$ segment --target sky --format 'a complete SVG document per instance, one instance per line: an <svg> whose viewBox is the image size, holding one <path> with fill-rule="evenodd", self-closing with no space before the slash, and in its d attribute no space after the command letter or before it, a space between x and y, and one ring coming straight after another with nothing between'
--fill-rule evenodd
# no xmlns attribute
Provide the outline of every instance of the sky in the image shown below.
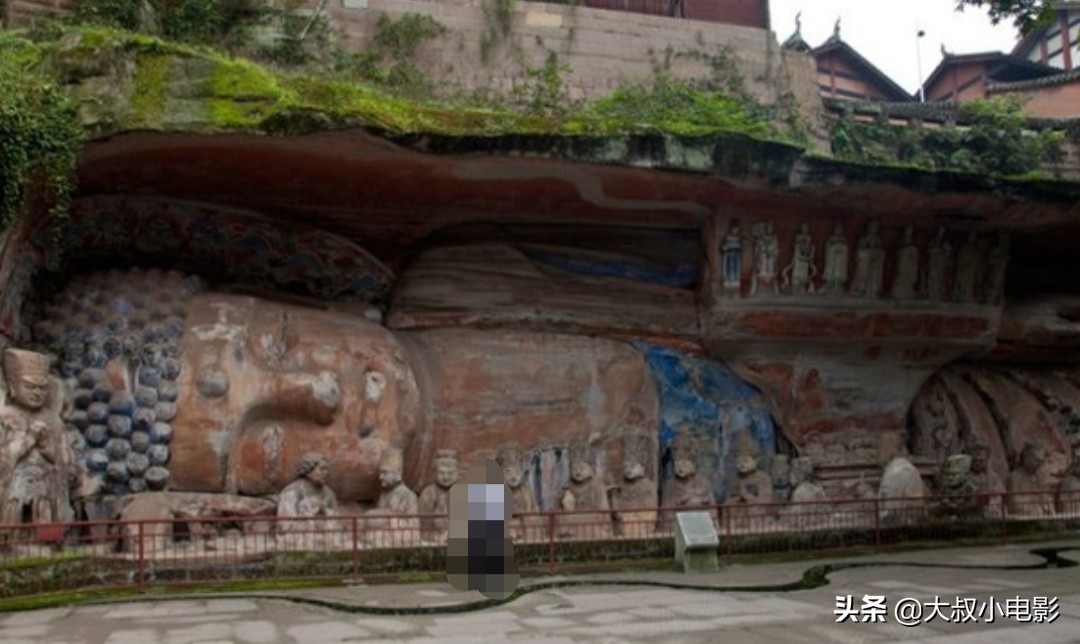
<svg viewBox="0 0 1080 644"><path fill-rule="evenodd" d="M795 15L801 11L802 37L810 46L817 47L832 35L837 16L841 18L841 38L907 91L914 94L919 85L919 60L921 56L922 79L927 78L940 61L942 44L953 54L993 51L1009 52L1017 42L1018 33L1009 21L993 26L985 10L970 7L961 12L955 11L955 0L902 0L898 2L883 0L770 0L772 29L781 43L795 31ZM926 33L920 40L916 35L920 28Z"/></svg>

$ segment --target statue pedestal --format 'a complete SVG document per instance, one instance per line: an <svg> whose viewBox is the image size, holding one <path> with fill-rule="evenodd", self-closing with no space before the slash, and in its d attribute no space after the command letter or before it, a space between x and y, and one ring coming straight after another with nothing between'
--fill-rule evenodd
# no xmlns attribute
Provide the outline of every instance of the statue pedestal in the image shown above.
<svg viewBox="0 0 1080 644"><path fill-rule="evenodd" d="M676 562L682 565L684 572L711 572L719 569L717 554L719 546L719 540L709 512L702 511L676 513L675 548Z"/></svg>

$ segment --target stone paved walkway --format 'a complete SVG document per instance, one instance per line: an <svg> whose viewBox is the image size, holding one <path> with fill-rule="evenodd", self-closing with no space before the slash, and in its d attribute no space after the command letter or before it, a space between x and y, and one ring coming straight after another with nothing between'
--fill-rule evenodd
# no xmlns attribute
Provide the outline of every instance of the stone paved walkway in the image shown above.
<svg viewBox="0 0 1080 644"><path fill-rule="evenodd" d="M1027 570L938 568L907 565L876 565L833 572L828 585L816 589L781 592L709 591L623 585L570 587L537 591L508 604L464 614L404 616L373 616L295 603L287 597L321 599L353 606L410 607L447 605L480 599L478 594L456 592L447 583L314 589L254 597L237 596L83 606L0 615L0 644L31 643L185 644L220 642L250 643L392 641L425 642L499 642L509 640L544 642L644 642L670 644L686 642L888 642L905 641L967 643L998 642L1080 643L1080 567ZM1043 561L1029 552L1035 547L1065 546L1077 549L1065 555L1080 561L1080 538L1072 542L926 551L831 560L837 562L873 562L1022 567ZM582 576L574 579L640 580L709 586L744 586L780 584L797 580L805 569L826 560L776 564L732 565L714 574L689 576L672 573ZM858 613L865 595L885 597L885 622L837 622L837 597L851 596L857 620L873 612ZM996 612L991 624L986 613L972 621L959 623L952 606L971 600L973 612L993 598L1010 616ZM1021 623L1025 606L1032 615L1039 612L1038 598L1056 599L1057 619L1051 623ZM908 598L924 609L915 626L901 626L894 612L897 603ZM942 615L926 620L936 601Z"/></svg>

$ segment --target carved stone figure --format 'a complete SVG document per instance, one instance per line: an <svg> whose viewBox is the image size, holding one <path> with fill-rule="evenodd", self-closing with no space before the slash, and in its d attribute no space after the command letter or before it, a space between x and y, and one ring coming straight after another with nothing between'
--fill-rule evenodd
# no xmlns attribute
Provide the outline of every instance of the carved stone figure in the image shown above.
<svg viewBox="0 0 1080 644"><path fill-rule="evenodd" d="M329 458L321 452L309 452L303 455L297 467L297 478L282 490L279 496L277 511L278 517L330 517L338 514L337 498L333 491L326 483L330 470ZM279 546L288 549L318 549L328 543L339 541L343 527L336 521L297 521L279 520L276 525Z"/></svg>
<svg viewBox="0 0 1080 644"><path fill-rule="evenodd" d="M971 457L971 478L980 497L980 504L983 508L985 515L989 517L999 517L1004 500L1003 494L1006 490L1005 485L989 466L990 448L983 443L974 441L966 450Z"/></svg>
<svg viewBox="0 0 1080 644"><path fill-rule="evenodd" d="M983 286L984 290L984 301L988 304L997 304L1001 301L1004 291L1009 259L1009 236L1004 233L999 233L995 242L989 250L986 263L986 273Z"/></svg>
<svg viewBox="0 0 1080 644"><path fill-rule="evenodd" d="M980 500L977 495L978 487L971 474L971 456L964 454L955 454L948 457L941 467L938 503L937 511L946 516L957 518L969 517L978 513Z"/></svg>
<svg viewBox="0 0 1080 644"><path fill-rule="evenodd" d="M826 255L825 266L822 279L822 292L829 294L842 294L847 283L849 264L849 246L841 224L837 224L832 234L826 242Z"/></svg>
<svg viewBox="0 0 1080 644"><path fill-rule="evenodd" d="M813 241L808 224L802 223L794 238L792 261L785 270L786 279L790 294L810 294L814 293L813 279L817 270L814 264L815 251Z"/></svg>
<svg viewBox="0 0 1080 644"><path fill-rule="evenodd" d="M3 501L0 523L21 523L27 514L31 523L47 523L72 519L71 488L78 483L78 474L68 440L58 411L61 403L56 385L49 376L49 356L29 351L8 349L3 352L4 377L8 388L8 400L0 411L3 440L0 455L0 491Z"/></svg>
<svg viewBox="0 0 1080 644"><path fill-rule="evenodd" d="M780 501L785 501L789 500L792 492L791 469L790 457L786 454L774 454L770 466L770 474L773 486L775 500Z"/></svg>
<svg viewBox="0 0 1080 644"><path fill-rule="evenodd" d="M401 450L394 448L386 448L381 456L379 479L382 490L375 507L370 513L378 518L369 519L365 524L373 530L369 533L369 539L374 546L395 546L411 544L419 540L419 520L416 516L419 512L418 498L415 492L408 488L402 478L403 466L403 456ZM386 516L388 515L407 515L405 516Z"/></svg>
<svg viewBox="0 0 1080 644"><path fill-rule="evenodd" d="M741 283L742 259L742 237L739 222L733 222L729 231L724 237L720 248L721 252L723 289L727 291L739 291Z"/></svg>
<svg viewBox="0 0 1080 644"><path fill-rule="evenodd" d="M1008 494L1007 507L1009 515L1029 517L1044 517L1054 515L1054 504L1052 494L1046 492L1045 484L1040 475L1040 469L1046 456L1044 447L1037 441L1030 441L1024 446L1016 465L1010 473L1006 485Z"/></svg>
<svg viewBox="0 0 1080 644"><path fill-rule="evenodd" d="M813 459L808 457L800 457L792 460L790 472L790 483L792 490L790 500L793 505L787 506L784 510L784 518L786 522L794 527L805 528L813 526L825 517L824 506L819 504L826 499L825 490L817 480Z"/></svg>
<svg viewBox="0 0 1080 644"><path fill-rule="evenodd" d="M931 300L941 302L947 300L948 287L947 280L952 268L952 248L946 237L946 229L942 227L937 230L936 236L930 247L926 280L926 289L927 297Z"/></svg>
<svg viewBox="0 0 1080 644"><path fill-rule="evenodd" d="M610 507L604 482L595 475L592 450L585 440L576 440L570 446L570 480L563 494L563 500L578 511L587 510L598 510L594 512L566 514L557 518L557 536L572 539L607 539L613 536Z"/></svg>
<svg viewBox="0 0 1080 644"><path fill-rule="evenodd" d="M1080 518L1080 448L1074 450L1072 464L1059 488L1058 497L1058 513Z"/></svg>
<svg viewBox="0 0 1080 644"><path fill-rule="evenodd" d="M647 466L650 462L648 455L649 442L648 437L638 434L623 436L623 480L615 491L613 502L620 536L634 538L645 538L653 535L657 519L657 485L653 477L647 475Z"/></svg>
<svg viewBox="0 0 1080 644"><path fill-rule="evenodd" d="M421 514L447 514L449 494L451 488L458 479L458 464L455 450L439 450L435 460L436 470L436 478L435 483L428 485L421 493L419 499L419 510ZM446 541L448 530L448 517L425 517L421 519L421 535L424 541L440 544Z"/></svg>
<svg viewBox="0 0 1080 644"><path fill-rule="evenodd" d="M926 504L924 500L926 495L925 485L918 470L906 457L896 456L885 466L879 488L878 495L881 500L880 507L881 521L887 525L909 525L917 522L923 518Z"/></svg>
<svg viewBox="0 0 1080 644"><path fill-rule="evenodd" d="M736 467L736 477L729 490L725 505L745 505L750 507L734 508L736 519L746 519L771 515L774 510L766 504L774 502L771 477L759 469L760 448L748 430L737 434L735 447Z"/></svg>
<svg viewBox="0 0 1080 644"><path fill-rule="evenodd" d="M865 233L859 242L856 260L856 271L851 287L851 293L856 296L873 298L881 295L884 273L885 253L883 241L879 233L879 222L870 222Z"/></svg>
<svg viewBox="0 0 1080 644"><path fill-rule="evenodd" d="M700 507L714 504L714 496L708 481L698 470L695 460L695 454L699 452L703 446L686 434L678 434L672 442L670 449L673 475L666 481L662 491L662 506L664 510L661 514L659 529L665 532L672 531L674 518L672 510L681 507Z"/></svg>
<svg viewBox="0 0 1080 644"><path fill-rule="evenodd" d="M918 246L914 243L914 230L910 226L904 229L904 235L900 247L897 252L897 266L892 289L892 296L899 300L909 300L915 297L918 284L920 253Z"/></svg>
<svg viewBox="0 0 1080 644"><path fill-rule="evenodd" d="M975 294L978 287L978 281L982 267L982 252L979 247L977 233L971 232L967 241L958 254L956 272L956 279L954 291L954 301L962 303L970 303L975 301Z"/></svg>
<svg viewBox="0 0 1080 644"><path fill-rule="evenodd" d="M532 489L525 480L524 456L518 444L509 444L500 448L496 459L503 472L506 483L510 490L513 514L509 528L510 538L516 541L534 540L543 537L543 517L520 515L537 512L538 508Z"/></svg>
<svg viewBox="0 0 1080 644"><path fill-rule="evenodd" d="M773 223L768 221L761 224L757 237L755 248L755 261L750 293L754 295L763 290L775 294L779 292L779 241L773 231Z"/></svg>
<svg viewBox="0 0 1080 644"><path fill-rule="evenodd" d="M37 341L48 346L66 346L62 365L75 386L67 419L87 441L80 455L112 495L165 488L262 496L274 494L292 481L299 458L310 450L334 455L328 483L342 503L374 504L381 494L379 458L386 446L405 450L404 477L409 483L430 476L438 448L491 454L509 440L563 444L581 432L610 434L632 399L646 400L651 425L656 420L655 390L643 354L625 343L597 337L514 330L457 328L390 330L364 317L353 305L304 306L232 293L209 293L200 282L175 273L131 271L87 275L74 279L48 311ZM509 382L526 398L538 395L570 398L590 387L606 402L570 405L561 413L519 414L506 407L505 388ZM102 343L105 365L91 368L83 337ZM462 361L476 366L464 381L455 372ZM559 480L541 488L554 499ZM426 422L428 400L438 422ZM581 370L582 360L595 362L596 369Z"/></svg>

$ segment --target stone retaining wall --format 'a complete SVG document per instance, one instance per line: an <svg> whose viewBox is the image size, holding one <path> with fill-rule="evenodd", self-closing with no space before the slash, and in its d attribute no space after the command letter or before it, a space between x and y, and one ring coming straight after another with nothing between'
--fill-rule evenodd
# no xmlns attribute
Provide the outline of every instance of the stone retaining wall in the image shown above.
<svg viewBox="0 0 1080 644"><path fill-rule="evenodd" d="M749 94L768 105L791 100L805 121L816 129L821 111L812 57L796 52L781 52L773 33L759 28L582 7L515 0L509 6L509 21L498 19L494 0L303 0L309 10L321 6L350 49L367 49L382 15L397 19L409 14L429 15L446 29L446 33L421 45L414 61L446 94L484 92L505 95L530 89L529 69L538 70L552 54L564 70L559 73L569 99L595 99L626 83L649 80L662 68L679 78L717 78L723 82L738 76ZM7 25L26 25L38 17L69 7L73 0L0 0Z"/></svg>

